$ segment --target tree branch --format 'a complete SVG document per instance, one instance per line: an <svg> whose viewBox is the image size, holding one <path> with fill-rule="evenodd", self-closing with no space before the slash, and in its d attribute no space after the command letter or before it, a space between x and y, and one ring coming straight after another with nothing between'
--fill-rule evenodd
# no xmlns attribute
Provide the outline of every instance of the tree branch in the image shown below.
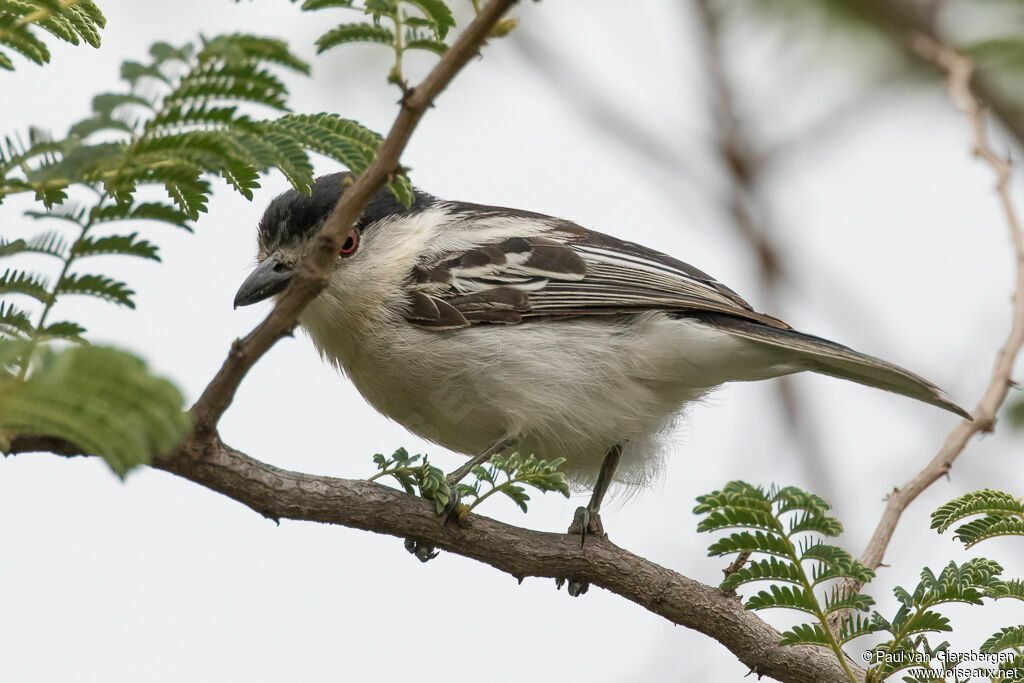
<svg viewBox="0 0 1024 683"><path fill-rule="evenodd" d="M974 153L992 168L997 177L996 188L1008 225L1014 253L1016 276L1012 302L1012 323L1009 335L997 356L989 384L972 414L973 422L963 421L950 433L937 453L922 470L902 487L894 490L888 497L885 511L859 561L873 569L879 566L902 513L912 501L934 482L947 473L970 439L978 433L991 432L995 424L996 414L1014 383L1012 377L1014 363L1024 344L1024 232L1009 193L1010 162L993 151L988 141L984 107L972 88L973 65L970 59L922 34L918 34L909 42L917 54L948 73L950 95L954 102L968 116L973 134Z"/></svg>
<svg viewBox="0 0 1024 683"><path fill-rule="evenodd" d="M292 333L301 312L324 288L332 265L347 234L374 195L399 169L399 158L422 116L459 71L479 50L498 21L517 0L491 0L448 50L423 82L403 97L400 111L371 164L345 192L322 227L311 251L300 265L289 287L267 318L243 339L235 341L224 363L192 408L195 434L199 437L211 437L221 416L230 404L240 383L253 364L279 339Z"/></svg>
<svg viewBox="0 0 1024 683"><path fill-rule="evenodd" d="M527 530L474 514L461 526L438 517L433 503L375 483L297 473L273 467L225 445L215 435L202 440L192 439L174 453L154 458L153 467L165 470L232 498L273 520L288 519L335 524L419 541L488 564L521 580L526 577L571 578L587 581L619 595L676 624L699 631L721 642L755 673L791 683L821 683L849 681L832 652L814 646L778 646L781 634L753 613L744 609L740 600L626 551L602 537L592 536L581 550L577 536ZM71 456L82 452L72 444L52 437L21 436L13 438L10 453L44 451Z"/></svg>
<svg viewBox="0 0 1024 683"><path fill-rule="evenodd" d="M941 8L941 2L921 2L917 0L860 0L860 6L869 20L892 35L908 54L924 65L944 72L947 67L921 52L920 42L923 37L946 51L957 53L956 48L941 35L936 24L937 13ZM966 86L973 97L987 105L1005 128L1013 135L1019 145L1024 146L1024 118L1021 114L1020 105L1007 97L993 82L973 70Z"/></svg>

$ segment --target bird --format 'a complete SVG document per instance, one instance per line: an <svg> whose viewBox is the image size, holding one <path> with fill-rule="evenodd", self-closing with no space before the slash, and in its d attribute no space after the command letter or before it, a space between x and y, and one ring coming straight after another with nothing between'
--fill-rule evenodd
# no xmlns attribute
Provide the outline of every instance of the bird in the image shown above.
<svg viewBox="0 0 1024 683"><path fill-rule="evenodd" d="M340 248L326 286L297 319L322 357L340 370L376 410L422 438L471 458L447 478L452 487L475 465L497 454L515 451L549 460L564 458L563 470L570 483L594 490L588 505L577 510L573 531L603 534L599 507L610 485L642 486L653 481L664 465L667 435L685 408L727 382L763 380L804 371L830 375L923 401L970 420L970 414L948 399L936 385L901 367L834 342L796 330L776 317L758 312L732 289L695 267L645 246L587 229L571 221L534 212L440 199L414 187L412 203L405 207L386 186L373 197ZM236 308L281 296L331 211L354 178L349 172L317 177L308 196L292 188L271 200L258 226L258 266L244 281L233 300Z"/></svg>

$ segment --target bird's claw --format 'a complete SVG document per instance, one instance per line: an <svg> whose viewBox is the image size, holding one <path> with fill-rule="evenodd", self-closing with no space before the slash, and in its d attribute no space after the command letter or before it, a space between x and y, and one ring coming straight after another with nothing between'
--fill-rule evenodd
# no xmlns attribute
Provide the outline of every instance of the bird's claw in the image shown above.
<svg viewBox="0 0 1024 683"><path fill-rule="evenodd" d="M463 522L465 516L463 508L461 504L461 497L458 492L458 481L453 481L449 478L448 483L449 491L448 496L448 500L443 509L439 512L439 516L443 517L445 523L453 519L460 524Z"/></svg>
<svg viewBox="0 0 1024 683"><path fill-rule="evenodd" d="M588 581L574 579L556 578L556 590L560 590L563 584L568 583L567 591L571 597L577 597L587 592L590 585Z"/></svg>
<svg viewBox="0 0 1024 683"><path fill-rule="evenodd" d="M580 548L584 548L587 535L605 536L600 516L597 512L593 512L590 508L581 506L576 509L573 520L567 532L571 535L579 534L580 540ZM588 581L569 578L567 582L567 591L572 597L577 597L587 592L590 585ZM559 590L566 579L556 579L556 586Z"/></svg>
<svg viewBox="0 0 1024 683"><path fill-rule="evenodd" d="M431 545L425 542L410 538L406 538L404 544L407 551L412 554L423 563L430 561L439 555L439 552Z"/></svg>
<svg viewBox="0 0 1024 683"><path fill-rule="evenodd" d="M438 515L445 523L454 518L458 523L462 521L460 498L457 492L457 482L453 482L449 479L448 483L449 487L448 499L446 504L438 509ZM407 537L404 544L407 551L425 564L439 555L439 551L431 544Z"/></svg>
<svg viewBox="0 0 1024 683"><path fill-rule="evenodd" d="M586 536L590 535L605 536L601 519L599 514L591 511L588 507L581 507L576 508L573 520L567 532L569 534L579 534L580 538L580 548L584 548Z"/></svg>

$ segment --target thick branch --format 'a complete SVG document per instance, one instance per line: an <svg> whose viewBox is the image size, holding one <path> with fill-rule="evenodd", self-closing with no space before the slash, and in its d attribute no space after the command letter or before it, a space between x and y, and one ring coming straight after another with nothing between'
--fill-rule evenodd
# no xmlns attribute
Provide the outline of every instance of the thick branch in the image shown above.
<svg viewBox="0 0 1024 683"><path fill-rule="evenodd" d="M885 512L859 561L872 568L879 567L902 512L924 490L948 472L955 460L973 436L993 429L997 412L1013 385L1012 374L1016 359L1024 345L1024 232L1009 193L1010 162L993 151L988 142L984 108L971 86L973 67L969 59L919 33L910 43L917 54L948 73L950 96L969 118L973 133L974 153L992 168L997 177L996 190L1007 220L1014 253L1016 277L1012 301L1012 323L1009 335L999 352L987 389L972 414L973 422L962 421L949 435L936 455L919 473L902 487L894 490L888 498Z"/></svg>
<svg viewBox="0 0 1024 683"><path fill-rule="evenodd" d="M791 683L818 683L849 681L832 652L812 646L779 646L780 634L756 615L744 609L740 600L630 553L603 538L590 537L582 550L577 536L539 532L511 526L486 517L470 514L465 527L441 521L432 503L374 483L310 475L283 470L258 461L226 445L215 436L201 442L193 440L174 453L156 458L153 465L223 494L272 519L293 519L335 524L426 542L436 547L488 564L521 580L526 577L574 578L586 580L621 596L681 626L689 627L720 641L755 673ZM72 444L48 437L18 437L13 440L11 453L43 450L64 455L81 453Z"/></svg>
<svg viewBox="0 0 1024 683"><path fill-rule="evenodd" d="M265 320L243 339L234 343L225 362L199 398L192 411L197 436L205 437L212 435L221 416L230 404L241 381L252 366L275 342L292 332L302 311L326 286L328 275L345 237L372 197L398 171L400 155L424 113L464 65L477 53L497 22L516 0L491 0L454 44L446 51L437 65L421 84L404 97L399 114L369 167L346 191L321 229L311 252L302 263L286 292Z"/></svg>

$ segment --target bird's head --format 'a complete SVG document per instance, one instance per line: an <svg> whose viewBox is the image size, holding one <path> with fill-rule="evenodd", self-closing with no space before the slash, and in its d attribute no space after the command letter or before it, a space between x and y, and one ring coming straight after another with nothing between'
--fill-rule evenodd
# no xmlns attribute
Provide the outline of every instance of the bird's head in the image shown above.
<svg viewBox="0 0 1024 683"><path fill-rule="evenodd" d="M312 245L316 235L346 189L353 181L352 175L346 172L322 176L315 181L308 196L291 189L274 198L264 213L258 228L258 265L236 292L234 307L251 305L283 292ZM355 296L371 282L386 282L391 279L385 271L393 259L387 255L394 247L390 242L395 238L379 228L391 220L421 212L434 198L417 190L413 206L406 209L385 186L373 198L349 233L336 258L328 287L318 298Z"/></svg>

